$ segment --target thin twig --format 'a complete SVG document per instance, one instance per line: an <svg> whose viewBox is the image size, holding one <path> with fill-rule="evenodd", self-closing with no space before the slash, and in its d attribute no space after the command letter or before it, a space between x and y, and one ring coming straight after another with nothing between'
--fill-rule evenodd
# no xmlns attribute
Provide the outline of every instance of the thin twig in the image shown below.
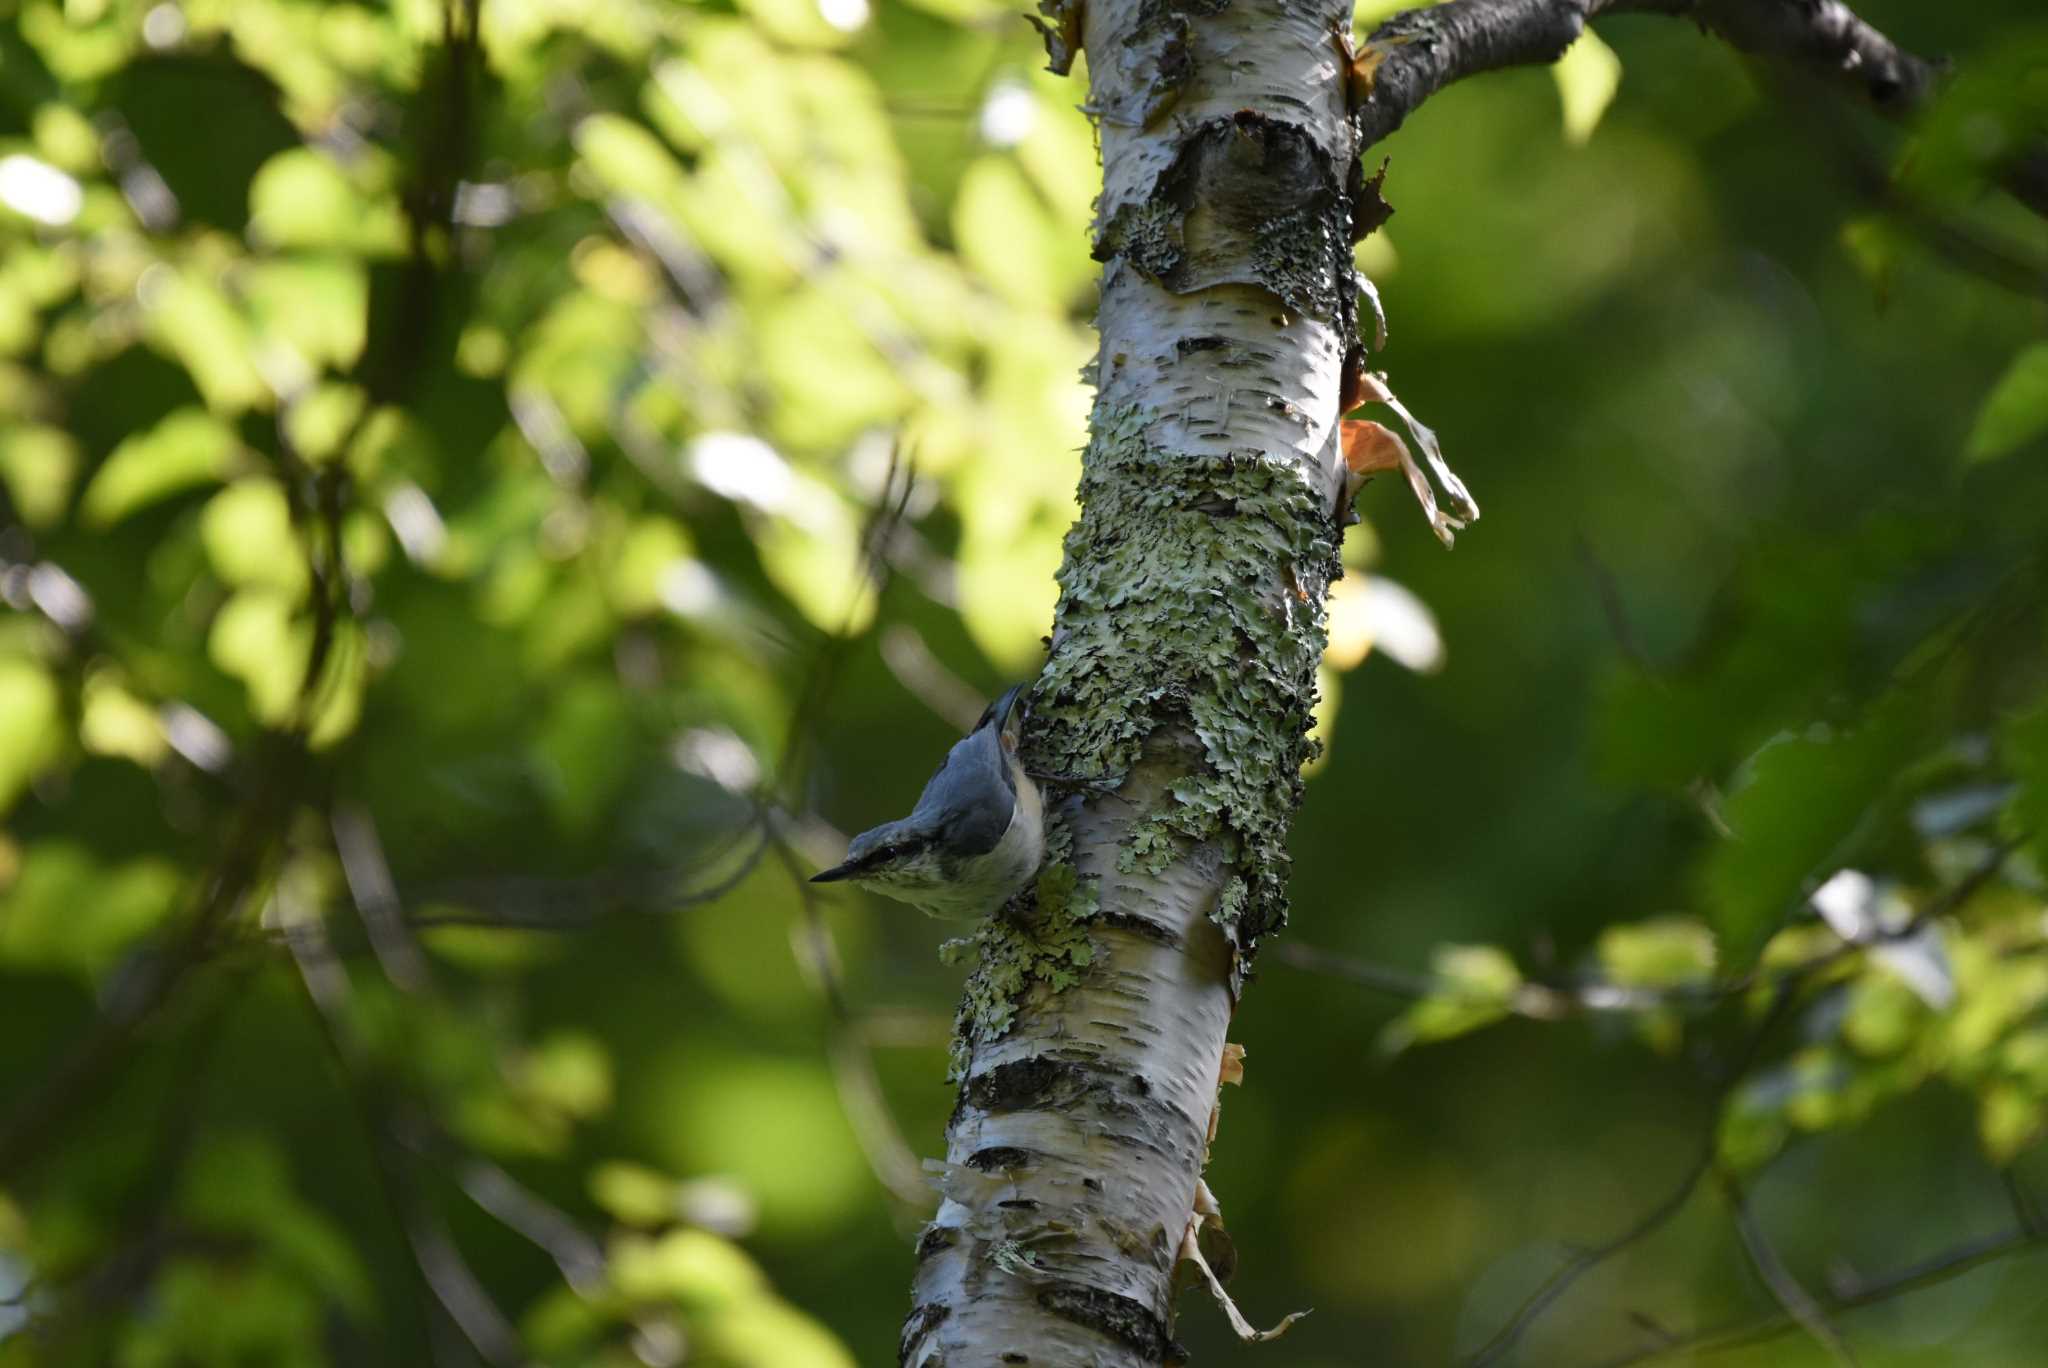
<svg viewBox="0 0 2048 1368"><path fill-rule="evenodd" d="M1834 1291L1817 1299L1825 1311L1837 1315L1879 1303L1952 1279L1986 1264L2048 1245L2048 1232L2012 1230L1959 1245L1887 1276ZM1782 1307L1767 1316L1724 1323L1689 1332L1659 1334L1658 1342L1603 1362L1598 1368L1631 1368L1677 1355L1713 1352L1766 1342L1798 1328L1797 1322Z"/></svg>
<svg viewBox="0 0 2048 1368"><path fill-rule="evenodd" d="M657 870L613 872L573 879L499 879L450 882L414 890L408 902L438 904L443 900L456 905L407 913L407 922L411 927L474 926L553 932L585 930L617 906L642 907L650 913L667 913L719 900L750 877L770 848L772 838L765 809L757 806L734 834L751 842L732 869L682 893L668 891L681 875L720 857Z"/></svg>
<svg viewBox="0 0 2048 1368"><path fill-rule="evenodd" d="M1719 1180L1742 1244L1756 1273L1783 1311L1825 1349L1836 1363L1856 1368L1857 1360L1823 1309L1785 1265L1751 1210L1748 1197L1734 1173L1722 1168Z"/></svg>
<svg viewBox="0 0 2048 1368"><path fill-rule="evenodd" d="M877 1181L906 1208L923 1213L936 1201L920 1163L889 1108L869 1046L847 996L830 927L823 921L822 904L792 848L778 838L774 848L802 903L802 921L792 932L794 944L827 1005L831 1023L827 1049L835 1084L857 1141Z"/></svg>
<svg viewBox="0 0 2048 1368"><path fill-rule="evenodd" d="M1657 671L1643 647L1613 573L1599 556L1588 537L1583 532L1575 538L1576 550L1593 583L1612 637L1625 658L1646 676L1655 677Z"/></svg>
<svg viewBox="0 0 2048 1368"><path fill-rule="evenodd" d="M889 1108L871 1050L847 996L832 932L823 917L823 901L792 848L779 831L771 831L773 849L799 897L803 919L792 931L793 945L827 1005L831 1023L827 1049L836 1087L860 1148L878 1182L908 1209L924 1213L935 1200L920 1163ZM853 638L851 627L859 609L859 599L849 605L848 628L825 642L815 657L799 694L799 703L773 785L775 791L791 796L804 790L802 770L815 719L826 708L844 655ZM861 537L861 572L879 604L892 577L885 549L905 516L916 474L899 449L893 449L882 495Z"/></svg>
<svg viewBox="0 0 2048 1368"><path fill-rule="evenodd" d="M279 920L315 1023L335 1065L338 1080L354 1108L372 1161L372 1169L391 1219L410 1247L420 1282L482 1358L494 1368L511 1368L523 1359L517 1332L490 1298L418 1188L379 1085L365 1074L365 1049L349 1027L349 1001L352 991L347 971L333 952L316 911L299 902L290 889L280 888L276 903Z"/></svg>
<svg viewBox="0 0 2048 1368"><path fill-rule="evenodd" d="M329 823L347 887L367 933L373 952L392 983L406 992L419 992L431 985L431 972L425 957L405 921L398 895L372 816L366 810L352 804L336 804Z"/></svg>
<svg viewBox="0 0 2048 1368"><path fill-rule="evenodd" d="M1717 1122L1721 1105L1751 1067L1776 1027L1788 1016L1797 997L1797 984L1779 984L1771 1005L1754 1031L1748 1036L1728 1072L1714 1091L1698 1156L1672 1191L1624 1231L1600 1245L1579 1253L1545 1280L1506 1323L1468 1362L1468 1368L1481 1368L1499 1361L1544 1314L1585 1274L1657 1231L1686 1207L1703 1178L1711 1171L1718 1148Z"/></svg>
<svg viewBox="0 0 2048 1368"><path fill-rule="evenodd" d="M1266 952L1288 967L1338 978L1387 995L1412 1000L1440 998L1501 1007L1510 1014L1532 1020L1555 1021L1587 1014L1711 1009L1763 987L1775 990L1802 982L1864 949L1910 939L1933 923L1953 914L1997 875L2014 852L2031 838L2024 833L1996 841L1970 870L1902 925L1838 944L1807 959L1766 975L1758 965L1732 979L1658 989L1601 982L1569 984L1525 980L1505 997L1475 993L1462 998L1456 987L1433 976L1383 965L1293 941L1285 942Z"/></svg>
<svg viewBox="0 0 2048 1368"><path fill-rule="evenodd" d="M1468 1368L1483 1368L1498 1361L1515 1346L1532 1325L1585 1274L1660 1229L1688 1205L1697 1188L1711 1168L1717 1147L1711 1135L1697 1156L1669 1193L1628 1227L1602 1244L1576 1252L1569 1261L1556 1270L1526 1299L1511 1318L1468 1361Z"/></svg>

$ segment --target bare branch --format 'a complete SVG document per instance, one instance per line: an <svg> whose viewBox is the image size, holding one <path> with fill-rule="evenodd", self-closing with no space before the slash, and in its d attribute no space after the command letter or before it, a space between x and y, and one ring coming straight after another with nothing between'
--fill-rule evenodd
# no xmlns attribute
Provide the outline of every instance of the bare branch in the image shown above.
<svg viewBox="0 0 2048 1368"><path fill-rule="evenodd" d="M1991 1262L2038 1249L2048 1242L2048 1232L2017 1229L1965 1243L1879 1279L1831 1289L1815 1301L1827 1313L1836 1315L1878 1303L1953 1279ZM1761 1318L1729 1322L1682 1334L1660 1334L1656 1343L1604 1362L1599 1368L1628 1368L1681 1355L1695 1355L1767 1342L1798 1328L1798 1322L1784 1308Z"/></svg>
<svg viewBox="0 0 2048 1368"><path fill-rule="evenodd" d="M331 815L330 825L347 884L368 934L373 952L390 980L404 991L415 992L430 986L428 964L405 922L398 894L370 813L352 804L340 804Z"/></svg>
<svg viewBox="0 0 2048 1368"><path fill-rule="evenodd" d="M1689 1204L1701 1181L1711 1169L1716 1147L1711 1134L1699 1154L1670 1192L1629 1227L1602 1244L1577 1252L1533 1292L1504 1326L1468 1360L1468 1368L1482 1368L1501 1361L1527 1331L1581 1276L1662 1228Z"/></svg>
<svg viewBox="0 0 2048 1368"><path fill-rule="evenodd" d="M436 901L444 897L458 905L408 913L410 927L471 926L563 933L586 930L616 911L632 908L663 914L713 902L734 890L754 872L771 843L765 824L750 824L750 842L730 869L702 884L677 891L673 886L687 868L675 867L646 871L629 870L568 879L524 878L465 880L435 886L416 895L413 901Z"/></svg>
<svg viewBox="0 0 2048 1368"><path fill-rule="evenodd" d="M1826 1313L1783 1262L1752 1212L1746 1193L1732 1172L1722 1171L1721 1184L1742 1243L1755 1270L1783 1311L1818 1343L1824 1347L1835 1362L1855 1368L1856 1359Z"/></svg>
<svg viewBox="0 0 2048 1368"><path fill-rule="evenodd" d="M1935 84L1935 66L1900 48L1836 0L1791 3L1786 0L1451 0L1441 5L1395 14L1373 31L1360 51L1370 90L1353 108L1361 151L1389 135L1430 95L1459 79L1500 68L1554 62L1593 18L1619 13L1648 13L1688 18L1745 54L1780 60L1849 87L1883 113L1902 113L1922 105Z"/></svg>
<svg viewBox="0 0 2048 1368"><path fill-rule="evenodd" d="M1715 1091L1697 1158L1675 1188L1661 1201L1620 1234L1601 1245L1577 1254L1534 1291L1510 1320L1468 1362L1467 1368L1481 1368L1501 1360L1530 1328L1580 1277L1663 1227L1687 1205L1703 1178L1711 1171L1718 1151L1718 1114L1722 1102L1752 1066L1776 1028L1789 1015L1798 995L1796 982L1780 982L1770 1008L1747 1039Z"/></svg>
<svg viewBox="0 0 2048 1368"><path fill-rule="evenodd" d="M787 843L778 839L774 848L802 902L803 918L791 929L792 946L828 1008L831 1020L828 1056L841 1103L873 1175L904 1207L923 1216L934 1206L936 1194L928 1184L921 1161L909 1145L888 1106L868 1041L847 997L830 928L823 920L822 901Z"/></svg>

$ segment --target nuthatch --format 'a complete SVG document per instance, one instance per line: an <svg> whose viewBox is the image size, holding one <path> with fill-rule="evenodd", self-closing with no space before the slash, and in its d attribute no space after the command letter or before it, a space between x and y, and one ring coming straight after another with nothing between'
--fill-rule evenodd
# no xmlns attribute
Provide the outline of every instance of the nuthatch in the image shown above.
<svg viewBox="0 0 2048 1368"><path fill-rule="evenodd" d="M986 709L973 731L953 746L908 817L880 825L853 838L843 863L814 876L812 882L847 880L912 905L934 917L974 917L993 911L1031 880L1045 854L1041 797L1017 755L1018 701L1024 686L1014 687Z"/></svg>

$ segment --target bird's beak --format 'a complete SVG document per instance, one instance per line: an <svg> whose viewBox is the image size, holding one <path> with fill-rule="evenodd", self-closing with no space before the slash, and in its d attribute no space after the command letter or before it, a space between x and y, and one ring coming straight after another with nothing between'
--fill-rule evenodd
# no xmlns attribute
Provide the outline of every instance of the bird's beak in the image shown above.
<svg viewBox="0 0 2048 1368"><path fill-rule="evenodd" d="M826 883L844 880L855 872L855 862L848 861L812 876L809 881L813 883Z"/></svg>

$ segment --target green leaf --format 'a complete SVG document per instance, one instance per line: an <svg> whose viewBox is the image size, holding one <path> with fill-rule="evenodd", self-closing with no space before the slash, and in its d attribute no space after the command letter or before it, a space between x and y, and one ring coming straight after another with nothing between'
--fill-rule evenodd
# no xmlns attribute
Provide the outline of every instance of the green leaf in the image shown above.
<svg viewBox="0 0 2048 1368"><path fill-rule="evenodd" d="M1680 917L1668 917L1606 928L1599 938L1597 954L1604 974L1612 982L1627 987L1666 988L1702 982L1711 977L1716 961L1716 946L1711 930L1695 919Z"/></svg>
<svg viewBox="0 0 2048 1368"><path fill-rule="evenodd" d="M1509 954L1495 945L1443 945L1435 950L1432 964L1437 987L1385 1028L1379 1042L1382 1051L1393 1055L1415 1044L1451 1039L1497 1022L1510 1014L1515 996L1522 984L1522 976Z"/></svg>
<svg viewBox="0 0 2048 1368"><path fill-rule="evenodd" d="M1979 1133L1986 1152L1995 1164L2004 1166L2037 1141L2048 1127L2048 1099L2016 1083L2004 1082L1992 1086L1980 1098L1978 1116Z"/></svg>
<svg viewBox="0 0 2048 1368"><path fill-rule="evenodd" d="M250 238L271 247L335 250L371 257L397 257L406 251L407 231L403 214L390 188L391 174L389 158L365 151L356 166L346 170L323 152L305 146L280 151L262 166L249 186Z"/></svg>
<svg viewBox="0 0 2048 1368"><path fill-rule="evenodd" d="M155 710L122 686L112 669L99 669L88 677L82 692L79 734L81 745L91 753L127 758L144 767L155 765L168 749L163 726Z"/></svg>
<svg viewBox="0 0 2048 1368"><path fill-rule="evenodd" d="M1713 848L1700 871L1701 890L1732 969L1746 967L1781 920L1793 910L1805 885L1843 863L1860 825L1885 796L1895 775L1914 755L1921 733L1918 700L1900 694L1877 707L1861 726L1847 733L1818 725L1799 735L1781 734L1750 756L1722 810L1733 836Z"/></svg>
<svg viewBox="0 0 2048 1368"><path fill-rule="evenodd" d="M171 912L180 884L179 872L169 862L154 858L107 864L90 847L70 841L48 840L29 845L18 879L0 900L0 962L43 969L72 971L94 978L107 971L138 938L160 925Z"/></svg>
<svg viewBox="0 0 2048 1368"><path fill-rule="evenodd" d="M1913 1042L1930 1016L1927 1007L1909 987L1891 976L1873 973L1859 978L1850 990L1848 1004L1841 1026L1843 1040L1865 1057L1880 1058L1896 1055Z"/></svg>
<svg viewBox="0 0 2048 1368"><path fill-rule="evenodd" d="M1028 182L1014 157L989 153L970 164L964 176L953 209L953 231L963 259L987 282L1022 308L1043 308L1072 297L1092 280L1095 270L1084 233L1072 231L1075 225L1053 218L1039 192Z"/></svg>
<svg viewBox="0 0 2048 1368"><path fill-rule="evenodd" d="M1561 101L1565 139L1570 145L1579 146L1589 141L1618 89L1623 67L1617 54L1587 27L1551 68Z"/></svg>
<svg viewBox="0 0 2048 1368"><path fill-rule="evenodd" d="M341 371L355 364L365 344L368 297L368 274L361 262L343 255L308 254L242 262L236 268L236 287L261 341L291 348L309 367L327 366Z"/></svg>
<svg viewBox="0 0 2048 1368"><path fill-rule="evenodd" d="M354 1249L336 1228L294 1193L287 1161L275 1142L263 1135L237 1133L209 1140L189 1162L181 1202L188 1220L199 1229L254 1238L308 1285L360 1316L374 1302L368 1275Z"/></svg>
<svg viewBox="0 0 2048 1368"><path fill-rule="evenodd" d="M230 473L241 444L232 430L221 418L197 408L184 408L173 412L147 431L124 439L97 470L84 493L80 509L87 527L106 528L151 503L195 486L223 479Z"/></svg>
<svg viewBox="0 0 2048 1368"><path fill-rule="evenodd" d="M221 670L243 682L249 693L251 715L265 725L279 725L290 717L303 683L310 646L310 629L293 622L295 599L272 589L255 588L235 593L216 615L208 636L208 652Z"/></svg>
<svg viewBox="0 0 2048 1368"><path fill-rule="evenodd" d="M623 1161L611 1161L599 1165L590 1175L589 1188L593 1199L618 1220L628 1225L657 1228L674 1222L680 1210L678 1183L668 1175L644 1165Z"/></svg>
<svg viewBox="0 0 2048 1368"><path fill-rule="evenodd" d="M0 812L5 812L33 778L60 752L64 738L58 688L54 679L40 664L23 656L0 657Z"/></svg>
<svg viewBox="0 0 2048 1368"><path fill-rule="evenodd" d="M1980 407L1966 447L1965 459L1972 463L1998 459L2022 448L2048 432L2048 341L2033 344L2021 350Z"/></svg>
<svg viewBox="0 0 2048 1368"><path fill-rule="evenodd" d="M2048 699L2009 721L2001 732L2001 748L2018 785L2007 807L2006 829L2010 835L2029 837L2037 860L2048 868Z"/></svg>
<svg viewBox="0 0 2048 1368"><path fill-rule="evenodd" d="M581 1121L595 1118L609 1109L614 1095L610 1056L600 1041L586 1033L565 1031L554 1034L526 1053L511 1069L514 1089L531 1102Z"/></svg>
<svg viewBox="0 0 2048 1368"><path fill-rule="evenodd" d="M305 593L309 580L307 565L295 534L285 493L274 479L255 477L236 480L209 501L201 515L199 535L216 572L226 584L236 588L262 587L278 590L294 602Z"/></svg>
<svg viewBox="0 0 2048 1368"><path fill-rule="evenodd" d="M657 1237L624 1233L613 1242L610 1261L612 1282L619 1292L631 1300L674 1300L706 1308L748 1300L766 1292L766 1281L757 1265L732 1242L704 1230L678 1229Z"/></svg>
<svg viewBox="0 0 2048 1368"><path fill-rule="evenodd" d="M146 334L182 365L212 410L229 415L270 405L271 389L256 366L249 325L218 286L197 268L176 269L157 265L145 273L136 291L143 302Z"/></svg>
<svg viewBox="0 0 2048 1368"><path fill-rule="evenodd" d="M606 189L640 198L662 208L672 208L687 192L687 182L681 167L656 135L630 118L608 113L593 113L579 122L573 135L574 144L586 167Z"/></svg>
<svg viewBox="0 0 2048 1368"><path fill-rule="evenodd" d="M78 444L70 434L59 428L36 424L23 424L0 431L0 477L25 523L34 528L46 528L63 515L80 462Z"/></svg>
<svg viewBox="0 0 2048 1368"><path fill-rule="evenodd" d="M769 1295L748 1301L705 1326L704 1337L716 1358L749 1368L856 1368L856 1361L831 1333L808 1316L778 1298Z"/></svg>

